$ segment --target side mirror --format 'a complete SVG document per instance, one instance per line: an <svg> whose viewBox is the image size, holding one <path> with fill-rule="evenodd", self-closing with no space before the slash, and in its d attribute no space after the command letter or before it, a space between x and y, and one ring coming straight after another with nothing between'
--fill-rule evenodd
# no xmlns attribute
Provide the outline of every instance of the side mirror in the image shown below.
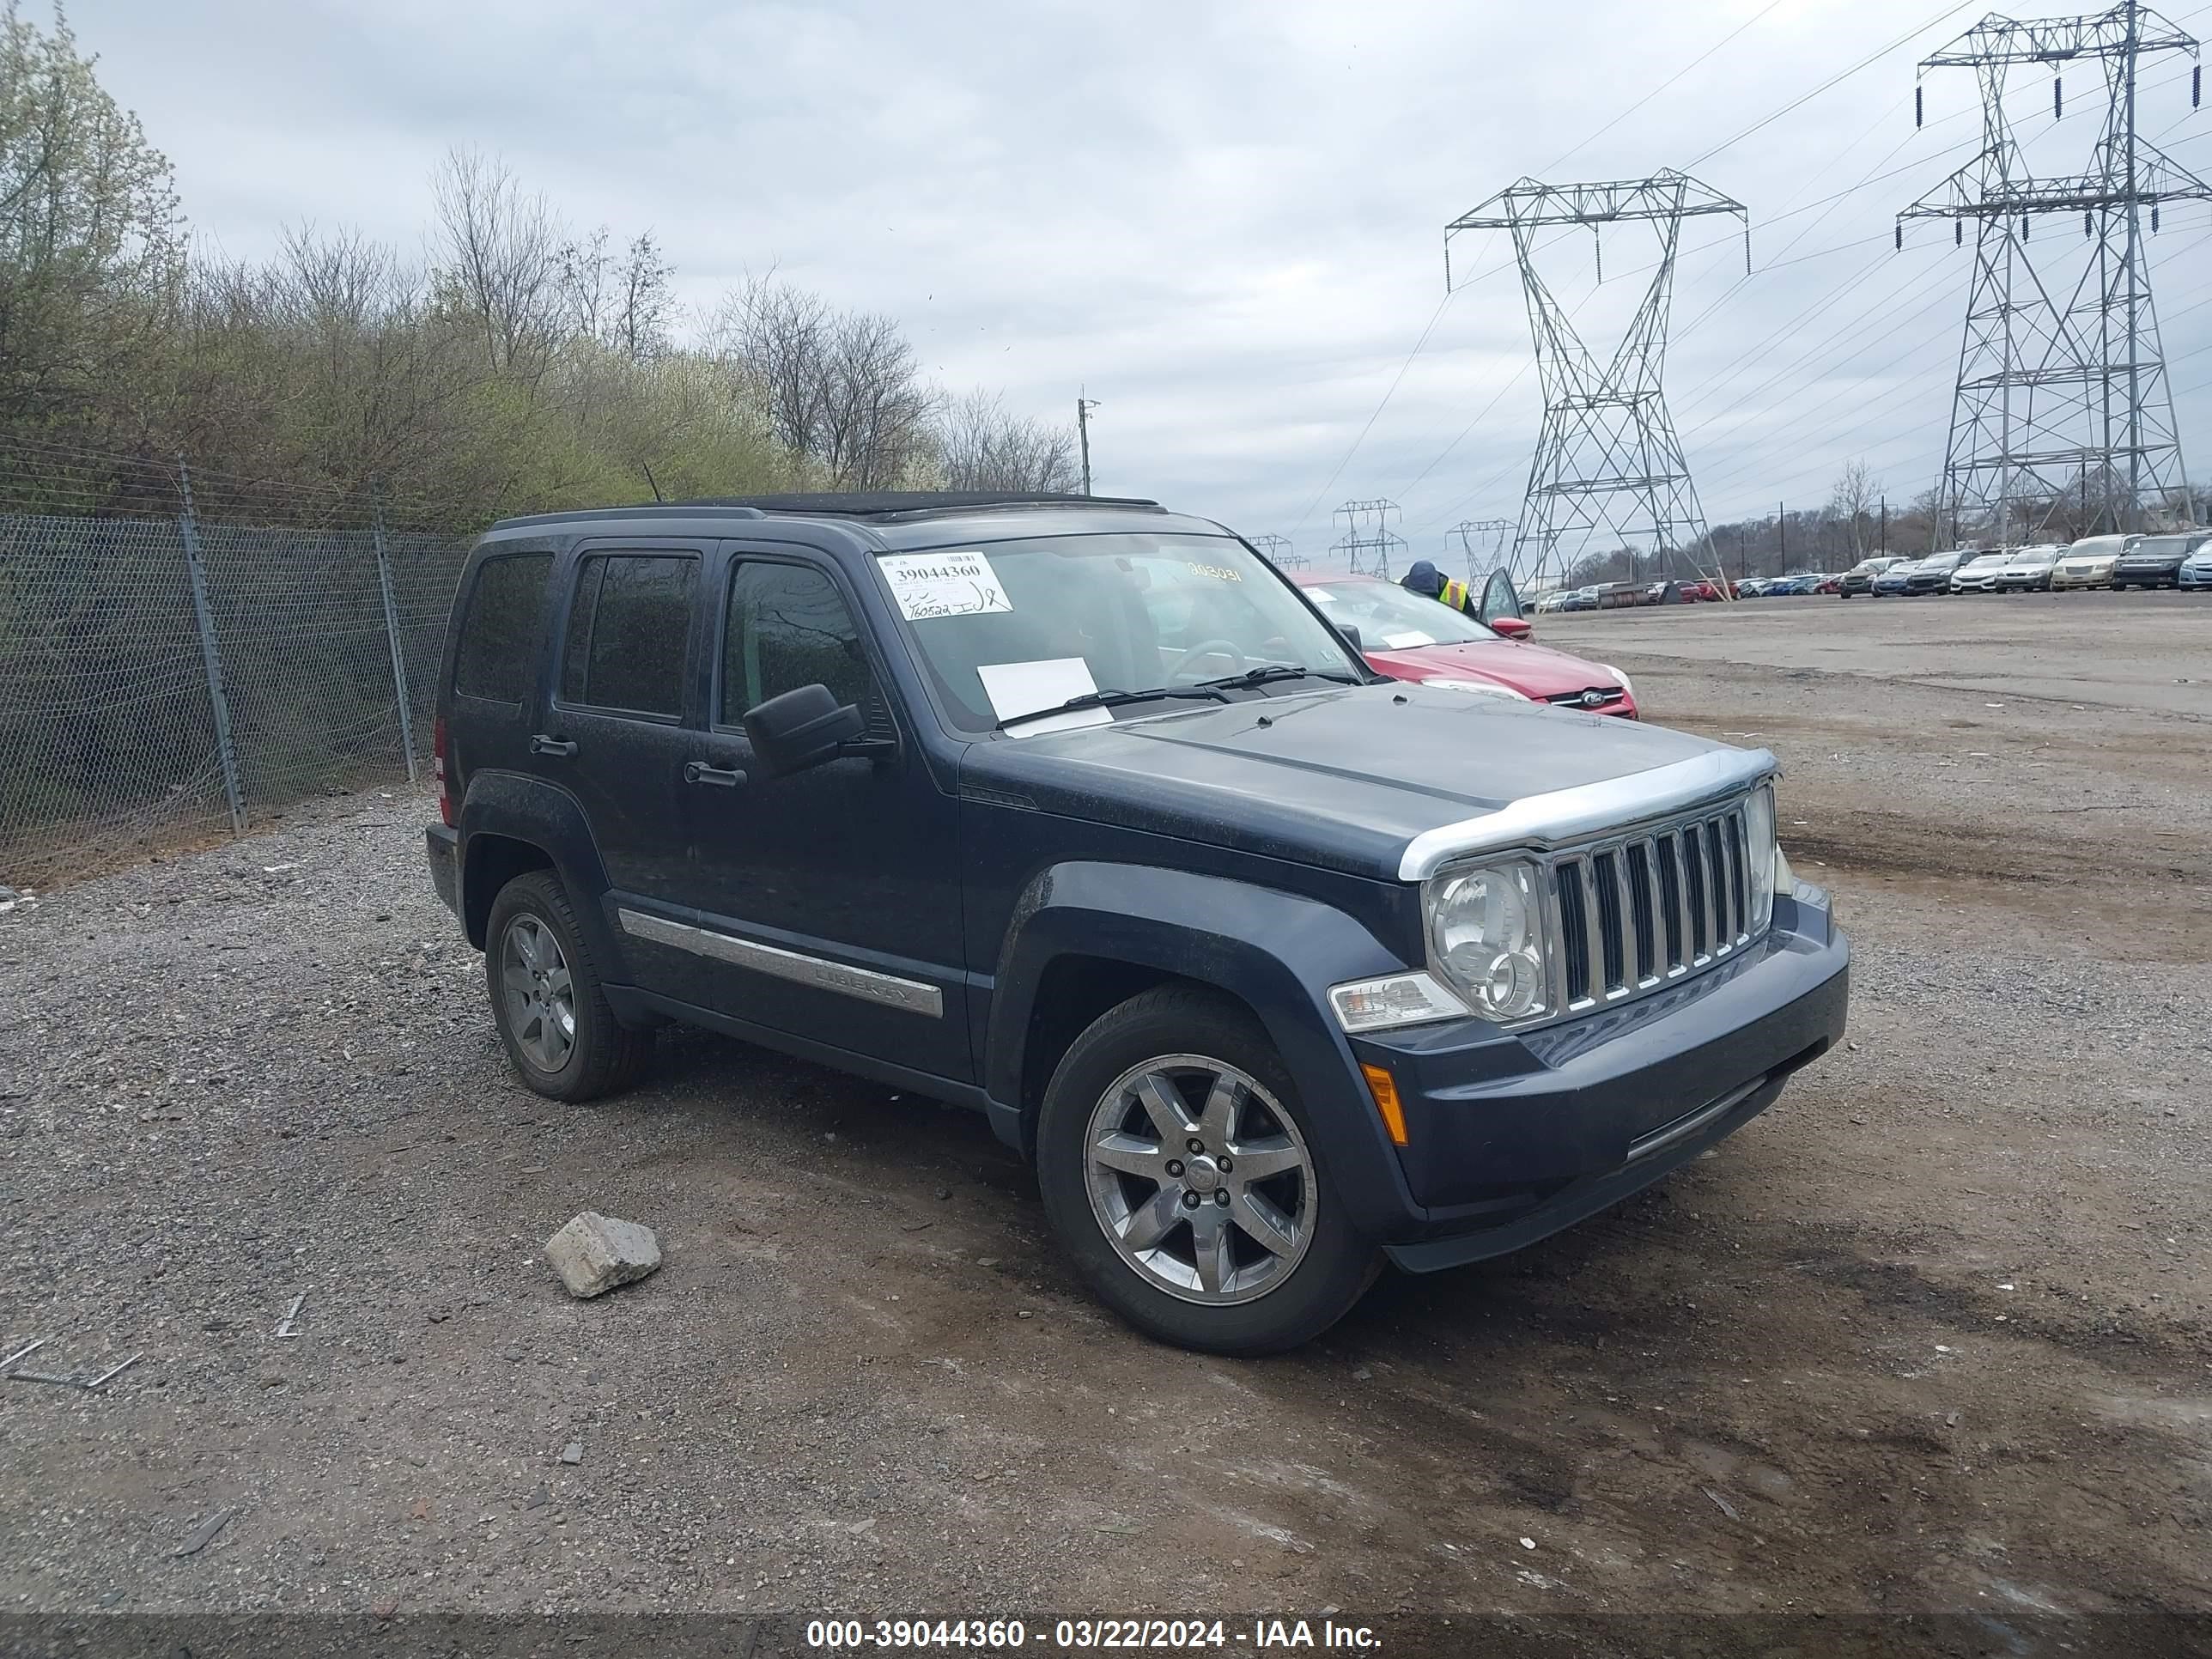
<svg viewBox="0 0 2212 1659"><path fill-rule="evenodd" d="M1520 617L1501 617L1491 621L1488 625L1494 633L1506 639L1517 641L1528 638L1533 632L1533 626L1528 620Z"/></svg>
<svg viewBox="0 0 2212 1659"><path fill-rule="evenodd" d="M825 685L816 684L793 689L759 703L743 718L743 728L763 770L773 776L787 775L815 767L836 757L843 744L863 736L866 725L857 707L839 704Z"/></svg>
<svg viewBox="0 0 2212 1659"><path fill-rule="evenodd" d="M1364 653L1364 645L1359 629L1356 625L1347 623L1340 623L1336 625L1340 633L1354 649Z"/></svg>

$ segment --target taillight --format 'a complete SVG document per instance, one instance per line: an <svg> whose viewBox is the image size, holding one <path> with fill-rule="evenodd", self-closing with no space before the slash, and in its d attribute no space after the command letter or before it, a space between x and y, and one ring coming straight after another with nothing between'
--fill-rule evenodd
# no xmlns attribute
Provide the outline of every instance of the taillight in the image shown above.
<svg viewBox="0 0 2212 1659"><path fill-rule="evenodd" d="M438 787L438 802L441 823L447 827L454 826L455 820L449 791L447 758L447 750L446 722L441 715L434 720L433 746L433 775Z"/></svg>

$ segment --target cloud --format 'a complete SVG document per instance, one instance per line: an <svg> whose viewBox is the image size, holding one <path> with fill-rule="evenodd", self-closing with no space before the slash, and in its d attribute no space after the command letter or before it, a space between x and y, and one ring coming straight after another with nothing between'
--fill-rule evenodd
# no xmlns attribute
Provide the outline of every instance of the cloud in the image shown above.
<svg viewBox="0 0 2212 1659"><path fill-rule="evenodd" d="M1518 177L1618 179L1679 165L1751 207L1759 273L1745 281L1737 234L1717 220L1685 228L1667 384L1711 518L1816 503L1844 460L1864 457L1901 497L1924 487L1941 464L1970 259L1934 224L1891 250L1892 215L1971 155L1978 126L1970 76L1930 77L1928 128L1911 127L1913 61L1971 21L1971 7L1753 135L1690 165L1764 116L1939 14L1926 0L1669 7L1601 0L1568 9L1381 0L983 1L961 5L489 0L477 3L108 0L75 22L109 83L173 157L198 232L234 256L267 252L288 222L346 224L413 246L428 221L429 167L453 143L499 151L574 222L659 234L694 306L769 264L843 303L896 313L946 385L1001 386L1021 412L1065 418L1080 385L1100 401L1092 447L1101 489L1149 495L1322 551L1337 501L1394 495L1417 552L1436 553L1455 520L1516 515L1542 405L1519 286L1503 235L1455 246L1455 293L1409 368L1406 357L1443 297L1443 224ZM1641 293L1649 234L1621 226L1607 234L1602 288L1579 234L1546 252L1561 296L1601 353ZM2185 438L2211 416L2211 307L2168 330ZM2145 126L2190 160L2187 88L2147 74ZM2179 278L2192 271L2207 210L2169 213L2156 250ZM2041 143L2086 149L2098 112L2086 75ZM2022 127L2049 90L2032 75L2019 80ZM1401 368L1388 406L1324 491ZM1669 82L1747 19L1741 36Z"/></svg>

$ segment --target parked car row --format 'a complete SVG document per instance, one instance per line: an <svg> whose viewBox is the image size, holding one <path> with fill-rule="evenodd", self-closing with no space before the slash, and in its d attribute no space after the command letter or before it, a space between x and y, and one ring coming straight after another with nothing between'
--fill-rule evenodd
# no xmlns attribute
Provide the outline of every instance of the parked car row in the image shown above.
<svg viewBox="0 0 2212 1659"><path fill-rule="evenodd" d="M2047 544L1996 550L1955 550L1920 558L1884 557L1868 559L1844 574L1838 591L1840 597L2067 590L2097 587L2212 587L2212 532L2191 530L2156 534L2106 535L2083 538L2069 544Z"/></svg>
<svg viewBox="0 0 2212 1659"><path fill-rule="evenodd" d="M1716 581L1701 579L1685 580L1664 579L1649 581L1625 581L1591 585L1544 595L1533 607L1540 615L1652 605L1719 601L1723 596Z"/></svg>
<svg viewBox="0 0 2212 1659"><path fill-rule="evenodd" d="M1776 577L1747 578L1728 584L1731 596L1739 599L1830 594L1841 598L2142 587L2212 588L2212 531L2192 529L2153 534L2103 535L2065 544L2044 544L1993 550L1959 549L1923 556L1883 555L1869 557L1839 573L1802 571ZM1547 595L1534 606L1539 613L1595 610L1619 605L1721 599L1717 583L1700 581L1600 584Z"/></svg>

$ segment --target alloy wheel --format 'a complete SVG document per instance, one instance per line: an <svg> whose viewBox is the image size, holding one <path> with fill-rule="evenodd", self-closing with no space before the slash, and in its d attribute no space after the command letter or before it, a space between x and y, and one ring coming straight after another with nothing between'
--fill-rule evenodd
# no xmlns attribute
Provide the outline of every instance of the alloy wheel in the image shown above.
<svg viewBox="0 0 2212 1659"><path fill-rule="evenodd" d="M526 914L514 917L501 942L500 977L510 1029L520 1046L533 1064L546 1073L560 1072L574 1051L575 1038L574 994L571 973L556 935L538 917Z"/></svg>
<svg viewBox="0 0 2212 1659"><path fill-rule="evenodd" d="M1289 1279L1311 1243L1316 1194L1315 1164L1293 1119L1253 1076L1225 1062L1197 1054L1172 1054L1145 1061L1125 1073L1101 1096L1086 1126L1086 1184L1094 1216L1120 1258L1149 1284L1184 1301L1216 1305L1243 1304L1267 1294Z"/></svg>

